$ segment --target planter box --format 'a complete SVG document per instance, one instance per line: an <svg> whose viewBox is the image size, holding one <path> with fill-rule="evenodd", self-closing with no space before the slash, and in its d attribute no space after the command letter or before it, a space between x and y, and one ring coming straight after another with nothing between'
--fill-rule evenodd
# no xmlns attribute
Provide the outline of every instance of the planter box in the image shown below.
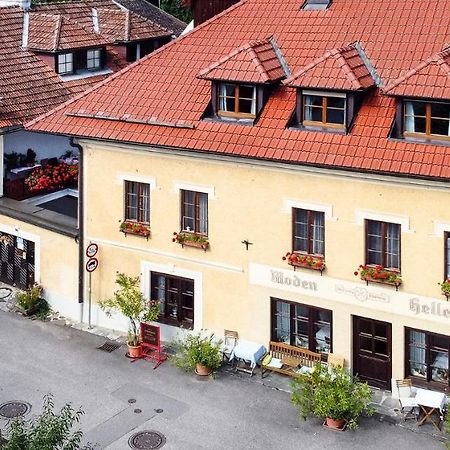
<svg viewBox="0 0 450 450"><path fill-rule="evenodd" d="M209 242L201 242L185 240L186 241L184 241L180 243L182 247L186 246L189 247L200 248L204 250L205 251L209 246Z"/></svg>
<svg viewBox="0 0 450 450"><path fill-rule="evenodd" d="M398 287L402 284L402 280L400 279L399 279L395 281L390 281L386 279L373 278L369 275L365 275L360 278L368 284L369 282L393 286L398 290Z"/></svg>
<svg viewBox="0 0 450 450"><path fill-rule="evenodd" d="M150 229L144 224L141 224L132 222L123 222L124 224L128 224L128 223L132 226L131 227L122 227L118 230L126 235L129 234L137 236L141 236L144 237L148 239L151 233ZM132 225L140 225L142 228L139 230L133 230Z"/></svg>
<svg viewBox="0 0 450 450"><path fill-rule="evenodd" d="M298 267L307 269L319 271L322 273L325 268L325 264L321 265L323 266L318 267L314 265L310 265L302 263L296 262L288 262L288 264L294 267L294 270Z"/></svg>

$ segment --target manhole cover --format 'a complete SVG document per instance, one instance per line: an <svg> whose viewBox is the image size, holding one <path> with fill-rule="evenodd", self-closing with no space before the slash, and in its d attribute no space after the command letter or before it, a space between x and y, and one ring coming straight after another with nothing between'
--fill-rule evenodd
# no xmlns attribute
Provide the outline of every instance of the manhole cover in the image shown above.
<svg viewBox="0 0 450 450"><path fill-rule="evenodd" d="M108 341L99 347L96 348L98 349L110 353L119 348L121 345L120 343L113 341Z"/></svg>
<svg viewBox="0 0 450 450"><path fill-rule="evenodd" d="M166 440L164 436L160 433L155 431L143 431L135 434L131 436L128 442L130 447L137 450L146 450L159 449L165 444Z"/></svg>
<svg viewBox="0 0 450 450"><path fill-rule="evenodd" d="M29 411L31 407L30 405L24 402L18 401L11 401L0 405L0 416L4 418L11 419L21 416L25 415Z"/></svg>

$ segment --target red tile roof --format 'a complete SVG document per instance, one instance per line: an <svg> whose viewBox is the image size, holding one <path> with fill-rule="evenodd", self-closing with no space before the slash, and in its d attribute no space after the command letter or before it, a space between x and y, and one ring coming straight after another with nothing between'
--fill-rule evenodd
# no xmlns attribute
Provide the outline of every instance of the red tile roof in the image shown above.
<svg viewBox="0 0 450 450"><path fill-rule="evenodd" d="M362 90L375 86L375 83L355 44L349 46L337 49L333 49L303 68L284 82L287 86L319 89L343 90L347 91Z"/></svg>
<svg viewBox="0 0 450 450"><path fill-rule="evenodd" d="M450 100L450 46L449 48L437 54L408 72L403 76L393 82L382 91L386 94L395 96L443 99Z"/></svg>
<svg viewBox="0 0 450 450"><path fill-rule="evenodd" d="M211 98L210 81L197 78L198 73L245 43L274 36L292 73L296 73L334 48L340 48L358 40L384 86L389 84L443 48L450 40L450 0L335 0L326 11L305 11L300 9L298 0L243 0L236 5L132 66L113 76L98 87L30 124L32 130L159 146L202 152L282 161L296 164L449 180L450 176L450 146L409 142L388 138L395 115L395 99L381 96L378 88L366 95L348 135L293 129L287 126L295 108L295 88L281 86L275 89L254 126L243 126L236 123L201 120ZM333 70L329 77L341 75Z"/></svg>
<svg viewBox="0 0 450 450"><path fill-rule="evenodd" d="M276 81L286 77L282 64L275 50L276 43L270 39L261 41L253 41L241 46L200 72L198 76L205 79L212 80L220 80L245 82L254 83L263 83Z"/></svg>

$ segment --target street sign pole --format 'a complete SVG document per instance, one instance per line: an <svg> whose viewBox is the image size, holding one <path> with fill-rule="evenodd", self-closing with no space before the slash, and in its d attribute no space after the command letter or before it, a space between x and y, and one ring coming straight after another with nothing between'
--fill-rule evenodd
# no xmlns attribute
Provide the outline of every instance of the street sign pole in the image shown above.
<svg viewBox="0 0 450 450"><path fill-rule="evenodd" d="M89 329L92 329L91 320L91 284L92 272L89 272L88 289L88 325Z"/></svg>
<svg viewBox="0 0 450 450"><path fill-rule="evenodd" d="M92 329L91 317L92 301L91 302L92 296L92 273L98 266L98 260L94 257L98 251L98 245L94 243L90 242L86 250L86 255L89 259L86 263L86 269L89 274L88 281L88 325L89 329Z"/></svg>

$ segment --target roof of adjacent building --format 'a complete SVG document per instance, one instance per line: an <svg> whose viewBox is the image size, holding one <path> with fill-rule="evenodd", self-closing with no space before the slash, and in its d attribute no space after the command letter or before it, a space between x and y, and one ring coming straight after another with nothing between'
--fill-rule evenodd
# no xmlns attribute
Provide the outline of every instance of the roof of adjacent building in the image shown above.
<svg viewBox="0 0 450 450"><path fill-rule="evenodd" d="M211 81L198 78L198 74L242 46L274 36L291 73L297 74L334 49L342 49L358 41L363 53L359 54L368 70L379 78L379 86L387 86L445 48L450 41L450 0L405 0L398 2L391 0L334 0L328 10L304 11L299 0L243 0L236 5L104 82L88 93L80 96L30 124L32 130L101 139L172 148L322 167L446 180L450 179L450 146L393 139L389 137L395 114L395 99L382 94L377 86L366 93L350 132L346 135L292 128L288 126L296 105L296 88L282 85L275 88L254 126L244 126L236 122L203 120L203 116L211 100ZM346 57L344 66L332 64L321 78L324 88L336 89L346 65L350 68L351 85L358 83L362 86L371 81L354 53L356 67ZM333 58L336 63L343 55L339 51ZM361 68L364 75L355 75Z"/></svg>
<svg viewBox="0 0 450 450"><path fill-rule="evenodd" d="M385 88L383 92L389 95L407 97L435 98L438 99L450 100L450 48L438 53L426 61L420 64Z"/></svg>
<svg viewBox="0 0 450 450"><path fill-rule="evenodd" d="M182 23L168 14L160 11L155 7L150 8L142 7L142 14L127 10L111 0L86 0L70 2L52 3L34 6L29 12L29 23L26 49L23 48L24 11L17 7L0 7L0 62L0 128L18 126L66 101L72 97L90 88L127 65L125 59L109 44L161 37L165 38L177 33ZM110 70L84 78L59 77L46 62L46 54L83 48L106 46L106 67ZM93 9L99 12L100 19L98 25L114 30L114 36L107 32L98 34L94 28ZM176 26L176 31L164 27L172 21ZM139 6L145 0L133 0L135 7Z"/></svg>

